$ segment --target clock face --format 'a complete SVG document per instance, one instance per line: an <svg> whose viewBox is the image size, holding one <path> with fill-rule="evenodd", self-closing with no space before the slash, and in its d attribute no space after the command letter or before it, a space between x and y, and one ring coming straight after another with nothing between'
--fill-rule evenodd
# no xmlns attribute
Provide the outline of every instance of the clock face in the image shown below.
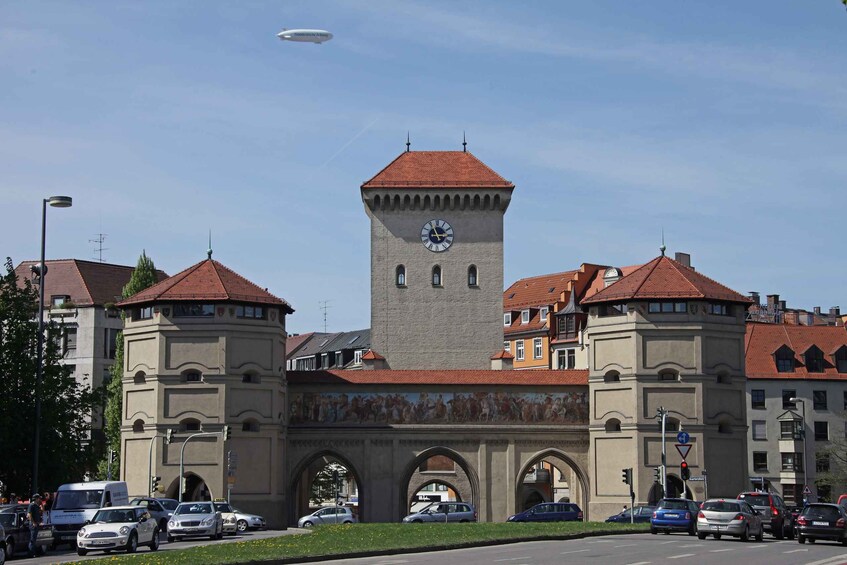
<svg viewBox="0 0 847 565"><path fill-rule="evenodd" d="M447 250L452 244L454 238L454 234L452 226L444 220L435 219L428 222L422 227L420 236L423 244L429 250L435 252L442 252Z"/></svg>

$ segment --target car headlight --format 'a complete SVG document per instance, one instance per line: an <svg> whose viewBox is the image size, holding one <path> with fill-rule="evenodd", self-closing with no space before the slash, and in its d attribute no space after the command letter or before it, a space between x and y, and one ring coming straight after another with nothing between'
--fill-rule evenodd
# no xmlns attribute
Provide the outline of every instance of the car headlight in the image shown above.
<svg viewBox="0 0 847 565"><path fill-rule="evenodd" d="M204 526L209 526L213 524L215 520L215 518L213 517L212 517L202 520L201 525Z"/></svg>
<svg viewBox="0 0 847 565"><path fill-rule="evenodd" d="M130 529L128 526L124 526L119 529L119 534L122 535L126 535L129 533Z"/></svg>
<svg viewBox="0 0 847 565"><path fill-rule="evenodd" d="M178 525L176 521L172 519L168 521L168 528L175 527Z"/></svg>
<svg viewBox="0 0 847 565"><path fill-rule="evenodd" d="M86 532L85 528L81 528L78 532L78 536L81 537L85 537L86 533Z"/></svg>
<svg viewBox="0 0 847 565"><path fill-rule="evenodd" d="M227 518L226 522L229 523L236 523L237 521L235 516L231 516Z"/></svg>

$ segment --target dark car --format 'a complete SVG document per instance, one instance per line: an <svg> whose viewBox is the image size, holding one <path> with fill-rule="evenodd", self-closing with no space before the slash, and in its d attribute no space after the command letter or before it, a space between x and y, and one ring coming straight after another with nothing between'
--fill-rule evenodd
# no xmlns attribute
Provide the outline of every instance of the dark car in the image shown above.
<svg viewBox="0 0 847 565"><path fill-rule="evenodd" d="M506 521L513 522L542 522L565 521L583 521L583 513L579 506L573 503L558 503L552 502L546 503L538 504L524 511L509 517Z"/></svg>
<svg viewBox="0 0 847 565"><path fill-rule="evenodd" d="M794 539L794 525L791 513L786 506L782 498L778 494L758 491L741 492L736 499L746 501L754 509L758 511L762 522L763 528L777 539L782 540L783 538Z"/></svg>
<svg viewBox="0 0 847 565"><path fill-rule="evenodd" d="M5 552L6 559L11 559L15 553L27 552L28 548L30 532L26 525L27 505L11 505L0 508L0 524L4 530ZM49 525L42 525L39 531L36 544L38 553L42 554L52 542L52 532Z"/></svg>
<svg viewBox="0 0 847 565"><path fill-rule="evenodd" d="M667 498L661 500L652 515L651 520L651 533L656 534L659 530L668 533L672 531L682 531L687 533L692 536L696 534L696 529L697 517L699 510L699 505L695 502L691 500L675 498Z"/></svg>
<svg viewBox="0 0 847 565"><path fill-rule="evenodd" d="M804 508L797 520L796 530L798 542L803 544L808 540L813 543L817 539L824 539L838 541L843 545L847 545L847 510L842 506L836 504L822 503L813 503Z"/></svg>
<svg viewBox="0 0 847 565"><path fill-rule="evenodd" d="M637 506L633 509L628 509L618 514L611 516L604 521L608 523L630 523L632 514L634 518L634 523L650 523L655 507L644 505L642 506Z"/></svg>

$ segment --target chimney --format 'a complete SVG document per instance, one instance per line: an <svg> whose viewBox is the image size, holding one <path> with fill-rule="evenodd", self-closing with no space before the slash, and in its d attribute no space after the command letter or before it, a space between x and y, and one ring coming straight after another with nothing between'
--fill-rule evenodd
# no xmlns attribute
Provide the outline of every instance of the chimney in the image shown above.
<svg viewBox="0 0 847 565"><path fill-rule="evenodd" d="M813 309L815 315L820 316L821 314L821 307L819 306L815 306Z"/></svg>
<svg viewBox="0 0 847 565"><path fill-rule="evenodd" d="M767 303L768 307L770 307L774 308L778 306L779 302L779 295L777 294L771 294L767 295Z"/></svg>
<svg viewBox="0 0 847 565"><path fill-rule="evenodd" d="M675 254L675 260L680 263L687 267L691 267L691 256L689 253L677 252Z"/></svg>
<svg viewBox="0 0 847 565"><path fill-rule="evenodd" d="M749 294L749 298L753 301L755 305L760 305L760 296L759 292L755 291L750 291Z"/></svg>
<svg viewBox="0 0 847 565"><path fill-rule="evenodd" d="M779 308L781 311L785 311L786 309L786 302L785 300L781 300L778 302Z"/></svg>
<svg viewBox="0 0 847 565"><path fill-rule="evenodd" d="M838 306L833 306L835 307L830 307L829 311L829 315L832 317L840 317L840 307Z"/></svg>

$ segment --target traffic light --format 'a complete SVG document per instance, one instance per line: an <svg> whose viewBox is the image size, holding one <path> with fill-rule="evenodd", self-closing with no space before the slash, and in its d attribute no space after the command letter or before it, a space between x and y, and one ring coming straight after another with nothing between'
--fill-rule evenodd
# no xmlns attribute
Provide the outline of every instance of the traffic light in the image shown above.
<svg viewBox="0 0 847 565"><path fill-rule="evenodd" d="M662 478L661 467L655 467L654 470L654 482L658 483L662 483Z"/></svg>
<svg viewBox="0 0 847 565"><path fill-rule="evenodd" d="M632 468L625 468L627 469L622 469L622 482L626 484L631 485L632 483Z"/></svg>
<svg viewBox="0 0 847 565"><path fill-rule="evenodd" d="M152 493L156 491L159 486L159 484L161 480L161 476L152 476L151 479L150 492Z"/></svg>
<svg viewBox="0 0 847 565"><path fill-rule="evenodd" d="M110 458L112 463L113 463L117 462L118 458L118 451L114 450L110 450Z"/></svg>
<svg viewBox="0 0 847 565"><path fill-rule="evenodd" d="M172 444L174 441L174 430L170 428L166 430L166 440L167 444Z"/></svg>
<svg viewBox="0 0 847 565"><path fill-rule="evenodd" d="M225 441L230 439L231 437L231 433L232 429L230 425L226 425L223 427L222 434L223 438Z"/></svg>
<svg viewBox="0 0 847 565"><path fill-rule="evenodd" d="M684 459L680 464L680 474L681 478L685 481L690 478L690 470L687 462Z"/></svg>

